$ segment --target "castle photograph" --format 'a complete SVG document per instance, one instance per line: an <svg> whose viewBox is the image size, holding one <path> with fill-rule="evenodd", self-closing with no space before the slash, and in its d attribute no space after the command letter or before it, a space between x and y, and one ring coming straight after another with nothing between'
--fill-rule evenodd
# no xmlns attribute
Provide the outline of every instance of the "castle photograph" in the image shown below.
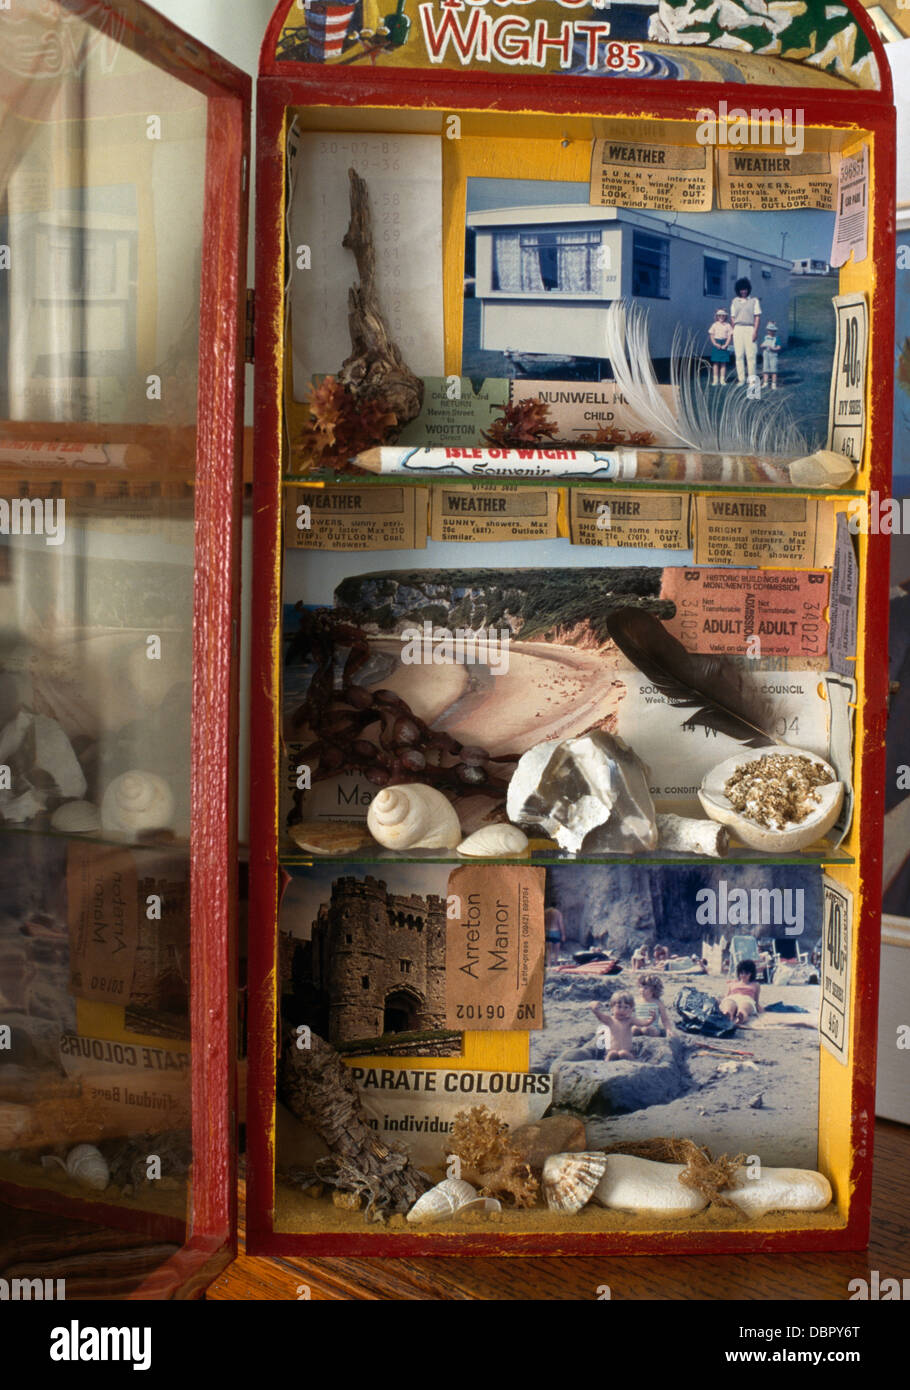
<svg viewBox="0 0 910 1390"><path fill-rule="evenodd" d="M397 893L390 882L371 873L331 878L317 869L295 875L282 904L279 953L283 1022L293 1028L303 1023L343 1052L400 1055L459 1055L462 1035L445 1029L445 990L446 868L428 865L429 886L438 886L438 891Z"/></svg>

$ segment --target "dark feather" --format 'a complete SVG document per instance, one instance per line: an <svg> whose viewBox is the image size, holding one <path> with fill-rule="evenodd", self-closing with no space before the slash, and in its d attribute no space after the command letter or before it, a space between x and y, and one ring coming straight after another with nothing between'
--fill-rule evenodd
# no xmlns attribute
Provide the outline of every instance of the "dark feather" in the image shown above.
<svg viewBox="0 0 910 1390"><path fill-rule="evenodd" d="M609 636L626 657L645 675L672 705L694 709L682 728L704 727L728 736L750 747L757 748L780 742L760 727L731 674L729 664L722 657L691 653L652 615L639 609L623 608L609 614L605 622Z"/></svg>

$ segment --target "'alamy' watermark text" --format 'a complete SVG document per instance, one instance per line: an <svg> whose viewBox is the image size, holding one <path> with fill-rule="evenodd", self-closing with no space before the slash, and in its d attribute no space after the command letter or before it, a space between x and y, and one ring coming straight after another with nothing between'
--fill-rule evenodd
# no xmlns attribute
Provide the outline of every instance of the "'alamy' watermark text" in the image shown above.
<svg viewBox="0 0 910 1390"><path fill-rule="evenodd" d="M725 879L721 879L716 890L711 888L699 889L696 894L696 922L701 925L760 926L772 925L784 928L784 936L797 936L802 934L805 920L804 889L751 889L730 887Z"/></svg>
<svg viewBox="0 0 910 1390"><path fill-rule="evenodd" d="M9 500L0 498L0 535L9 536L29 535L44 536L47 546L59 546L64 543L66 534L65 499L17 498Z"/></svg>
<svg viewBox="0 0 910 1390"><path fill-rule="evenodd" d="M405 628L400 634L403 642L401 662L406 665L486 665L494 677L509 670L509 646L511 635L509 630L458 628L451 630L434 626L426 620L421 628Z"/></svg>
<svg viewBox="0 0 910 1390"><path fill-rule="evenodd" d="M716 110L702 107L697 114L696 141L704 145L724 145L734 147L757 146L774 146L785 149L793 154L801 154L804 149L804 110L787 108L730 108L725 100L720 100ZM789 173L789 169L766 168L766 157L759 155L744 155L743 160L755 160L754 168L747 164L735 172L744 173Z"/></svg>

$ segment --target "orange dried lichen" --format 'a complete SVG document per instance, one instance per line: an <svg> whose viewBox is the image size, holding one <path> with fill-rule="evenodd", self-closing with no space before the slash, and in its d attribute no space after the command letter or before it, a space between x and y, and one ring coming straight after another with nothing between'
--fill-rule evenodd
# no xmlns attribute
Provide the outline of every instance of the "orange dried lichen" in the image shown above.
<svg viewBox="0 0 910 1390"><path fill-rule="evenodd" d="M479 1188L481 1195L508 1200L517 1208L529 1208L535 1204L540 1186L522 1155L508 1143L508 1125L503 1122L485 1105L456 1113L449 1139L449 1152L456 1155L462 1163L461 1177Z"/></svg>
<svg viewBox="0 0 910 1390"><path fill-rule="evenodd" d="M550 415L547 403L535 398L526 398L515 403L505 404L501 418L492 422L488 430L484 432L484 439L495 445L510 445L541 446L543 442L555 440L558 426Z"/></svg>
<svg viewBox="0 0 910 1390"><path fill-rule="evenodd" d="M296 445L296 453L303 470L325 466L345 471L357 454L384 442L397 424L397 418L379 399L357 399L352 391L334 376L330 375L309 388L310 423L301 430Z"/></svg>
<svg viewBox="0 0 910 1390"><path fill-rule="evenodd" d="M631 432L619 426L600 426L595 434L584 434L578 437L576 442L581 445L604 445L608 447L623 445L634 447L648 447L653 445L655 436L648 430Z"/></svg>

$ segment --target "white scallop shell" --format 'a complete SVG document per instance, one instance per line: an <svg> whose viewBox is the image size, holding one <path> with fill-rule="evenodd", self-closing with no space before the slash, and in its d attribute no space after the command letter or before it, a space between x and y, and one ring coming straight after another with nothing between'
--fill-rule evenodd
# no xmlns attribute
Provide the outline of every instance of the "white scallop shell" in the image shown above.
<svg viewBox="0 0 910 1390"><path fill-rule="evenodd" d="M101 814L99 808L93 803L86 801L70 801L60 806L52 815L50 825L53 830L66 834L88 834L98 831L101 826Z"/></svg>
<svg viewBox="0 0 910 1390"><path fill-rule="evenodd" d="M112 781L105 792L101 807L101 822L105 831L132 835L171 827L174 816L174 798L168 783L156 774L136 769L126 772Z"/></svg>
<svg viewBox="0 0 910 1390"><path fill-rule="evenodd" d="M548 1208L573 1214L579 1211L590 1199L606 1170L607 1164L607 1154L595 1152L579 1152L553 1155L545 1160L542 1175L542 1186Z"/></svg>
<svg viewBox="0 0 910 1390"><path fill-rule="evenodd" d="M368 810L367 825L374 838L383 846L398 851L412 848L454 848L461 840L462 834L458 818L450 802L441 792L425 784L413 783L385 788L376 794Z"/></svg>
<svg viewBox="0 0 910 1390"><path fill-rule="evenodd" d="M110 1180L110 1170L107 1162L103 1155L95 1146L88 1144L81 1144L76 1146L68 1153L65 1161L54 1155L43 1156L41 1162L44 1167L60 1166L79 1185L90 1190L103 1191L108 1187Z"/></svg>
<svg viewBox="0 0 910 1390"><path fill-rule="evenodd" d="M773 853L789 852L808 847L823 837L836 821L844 798L844 783L836 780L814 788L818 800L815 807L801 822L777 827L766 827L742 813L734 810L724 790L727 781L740 767L777 753L790 756L804 757L826 769L834 779L838 776L834 768L819 756L801 749L781 745L739 753L717 765L705 775L698 793L703 810L711 819L727 826L743 844L755 849Z"/></svg>
<svg viewBox="0 0 910 1390"><path fill-rule="evenodd" d="M480 858L522 855L527 851L529 843L527 836L517 827L509 824L497 823L480 828L457 846L457 852L463 856Z"/></svg>
<svg viewBox="0 0 910 1390"><path fill-rule="evenodd" d="M463 1180L448 1178L439 1183L421 1196L407 1214L407 1222L414 1224L427 1224L448 1219L467 1207L476 1208L486 1207L488 1199L480 1197L475 1188Z"/></svg>

